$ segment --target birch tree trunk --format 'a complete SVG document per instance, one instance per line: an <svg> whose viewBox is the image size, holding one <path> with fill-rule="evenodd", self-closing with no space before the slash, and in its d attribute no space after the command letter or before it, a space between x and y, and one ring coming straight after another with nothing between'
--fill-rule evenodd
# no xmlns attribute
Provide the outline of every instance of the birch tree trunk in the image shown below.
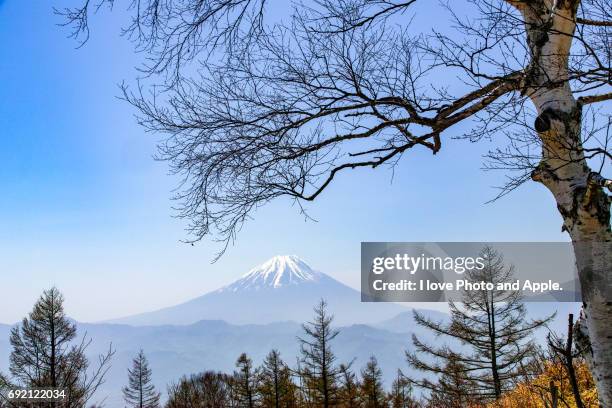
<svg viewBox="0 0 612 408"><path fill-rule="evenodd" d="M581 138L582 105L575 99L569 84L568 69L568 60L579 0L539 0L527 2L512 2L523 14L532 58L528 71L525 91L534 104L539 114L535 126L542 143L542 158L532 177L550 190L556 201L558 210L563 218L563 230L568 232L573 242L583 299L582 321L578 326L590 341L587 359L596 382L601 406L612 407L612 303L611 294L612 236L610 226L610 199L589 167L583 153Z"/></svg>

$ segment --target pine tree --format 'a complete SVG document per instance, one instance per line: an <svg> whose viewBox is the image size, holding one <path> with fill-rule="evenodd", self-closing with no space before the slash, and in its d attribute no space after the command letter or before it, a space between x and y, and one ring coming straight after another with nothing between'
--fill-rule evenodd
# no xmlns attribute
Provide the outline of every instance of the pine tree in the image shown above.
<svg viewBox="0 0 612 408"><path fill-rule="evenodd" d="M308 369L303 366L302 362L299 356L296 360L296 366L294 371L297 377L297 382L296 386L298 406L301 407L309 407L313 406L312 398L315 392L309 388L311 375L308 371Z"/></svg>
<svg viewBox="0 0 612 408"><path fill-rule="evenodd" d="M360 407L359 396L359 388L360 386L356 378L356 375L351 371L350 364L340 364L339 369L340 373L339 380L340 383L338 395L338 399L342 408L356 408Z"/></svg>
<svg viewBox="0 0 612 408"><path fill-rule="evenodd" d="M451 319L449 323L434 321L415 311L414 316L418 324L452 341L451 347L447 343L440 346L426 344L413 334L414 353L407 353L409 363L418 370L436 374L444 372L445 366L451 365L456 369L462 369L472 385L467 391L470 396L490 400L499 398L504 390L512 385L512 380L518 377L520 363L530 358L535 350L532 333L547 323L553 316L540 320L528 320L520 291L495 290L462 291L462 304L450 302ZM502 255L489 247L484 247L480 255L485 261L483 269L473 269L466 273L466 280L490 282L494 284L511 281L514 269L512 265L506 266ZM458 348L460 343L468 347L468 352L455 352L452 348ZM432 383L425 381L414 381L415 384L428 389Z"/></svg>
<svg viewBox="0 0 612 408"><path fill-rule="evenodd" d="M136 408L156 408L160 407L160 394L151 383L151 370L143 350L140 350L139 354L133 359L132 368L128 370L128 385L122 389L125 402L130 406Z"/></svg>
<svg viewBox="0 0 612 408"><path fill-rule="evenodd" d="M298 338L301 346L301 368L305 386L309 391L309 398L315 406L326 408L337 405L337 381L341 370L335 365L336 357L331 348L331 343L340 332L332 328L333 317L327 313L327 303L322 299L314 309L314 320L302 325L304 336Z"/></svg>
<svg viewBox="0 0 612 408"><path fill-rule="evenodd" d="M383 408L387 406L386 401L386 395L382 383L382 370L379 368L377 360L374 356L371 356L365 367L361 372L362 380L360 391L363 408Z"/></svg>
<svg viewBox="0 0 612 408"><path fill-rule="evenodd" d="M284 392L281 401L281 408L296 408L300 407L299 395L299 391L298 387L293 380L294 374L291 369L286 364L281 371L281 384L284 385L280 388L284 390Z"/></svg>
<svg viewBox="0 0 612 408"><path fill-rule="evenodd" d="M393 382L391 390L388 398L390 402L391 408L416 408L417 405L413 398L413 392L411 383L398 368L396 377Z"/></svg>
<svg viewBox="0 0 612 408"><path fill-rule="evenodd" d="M429 406L437 408L441 407L450 408L465 408L469 406L478 406L479 396L472 393L475 383L468 375L464 365L457 354L452 354L443 368L442 373L435 384L430 384L432 392L429 397Z"/></svg>
<svg viewBox="0 0 612 408"><path fill-rule="evenodd" d="M234 378L239 407L244 408L251 408L255 407L257 397L256 393L257 389L257 380L258 372L253 367L252 360L243 352L239 357L236 363L237 370L234 374Z"/></svg>
<svg viewBox="0 0 612 408"><path fill-rule="evenodd" d="M290 368L281 360L280 353L276 350L272 350L266 357L260 370L258 385L258 393L261 399L261 402L264 407L278 408L291 407L296 404L295 397L295 386L292 382Z"/></svg>
<svg viewBox="0 0 612 408"><path fill-rule="evenodd" d="M19 381L35 387L47 386L57 388L63 381L61 367L67 366L67 360L71 357L69 352L70 342L76 338L76 325L67 319L63 307L64 298L55 287L44 292L42 297L38 300L28 318L24 318L20 327L14 327L11 332L10 339L13 351L10 357L10 373Z"/></svg>
<svg viewBox="0 0 612 408"><path fill-rule="evenodd" d="M79 342L75 342L77 332L76 325L66 317L63 306L64 298L56 287L45 291L35 304L32 311L22 322L11 330L10 343L13 348L10 358L9 370L12 376L11 382L16 386L29 388L46 387L64 390L66 396L62 401L62 406L68 408L84 406L91 398L103 380L114 352L110 350L99 357L99 366L88 375L89 361L84 355L90 341L84 339Z"/></svg>

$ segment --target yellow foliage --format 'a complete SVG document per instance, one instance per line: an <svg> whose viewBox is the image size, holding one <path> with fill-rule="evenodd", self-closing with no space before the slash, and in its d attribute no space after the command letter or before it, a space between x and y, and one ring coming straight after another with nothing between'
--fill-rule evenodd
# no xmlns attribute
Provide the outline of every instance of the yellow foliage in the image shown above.
<svg viewBox="0 0 612 408"><path fill-rule="evenodd" d="M520 383L512 390L504 394L501 399L486 406L490 408L549 408L551 405L551 400L550 385L551 381L555 384L558 390L559 401L558 406L575 408L576 404L567 372L564 366L560 363L547 362L543 373L532 380ZM578 385L583 403L586 408L599 408L596 387L591 374L584 362L574 363Z"/></svg>

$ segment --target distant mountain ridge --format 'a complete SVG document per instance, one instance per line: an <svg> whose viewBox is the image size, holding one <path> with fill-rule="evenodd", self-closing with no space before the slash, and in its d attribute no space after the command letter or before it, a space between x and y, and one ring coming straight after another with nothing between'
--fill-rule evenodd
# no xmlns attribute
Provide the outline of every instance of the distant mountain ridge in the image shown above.
<svg viewBox="0 0 612 408"><path fill-rule="evenodd" d="M258 366L270 350L277 349L286 363L294 367L299 351L297 336L303 334L300 324L293 322L284 322L265 324L233 325L222 321L201 321L190 325L170 325L135 327L126 325L78 323L78 337L85 335L93 340L86 354L94 366L99 354L105 352L111 343L115 353L105 382L96 394L95 401L107 398L104 405L110 408L119 408L124 406L121 396L121 388L127 382L127 371L132 359L142 347L153 371L153 382L164 395L167 385L178 380L181 376L208 370L219 370L231 373L235 368L235 361L242 352L247 353ZM412 372L406 365L404 351L410 347L410 334L396 333L365 325L354 325L339 327L340 331L332 346L339 362L347 363L353 360L356 372L362 368L372 354L376 355L382 369L385 386L389 387L398 368L408 372ZM0 325L0 372L8 373L10 348L8 338L11 326ZM430 337L426 333L419 331L420 335Z"/></svg>
<svg viewBox="0 0 612 408"><path fill-rule="evenodd" d="M97 361L97 355L107 350L110 342L116 351L107 379L97 395L96 400L107 397L105 405L110 408L124 407L121 397L121 388L127 380L127 370L133 357L143 348L150 362L155 385L164 393L168 384L177 380L183 375L209 370L234 371L236 359L240 353L247 352L257 366L271 349L279 349L282 357L289 365L293 366L299 353L299 344L296 337L302 333L301 325L294 322L282 322L263 324L234 325L218 320L207 320L188 325L169 325L138 327L115 324L98 324L78 323L78 337L85 335L93 340L87 354L91 362ZM353 367L356 373L364 366L371 355L376 355L382 369L385 386L389 387L399 367L407 375L416 374L406 363L405 351L413 349L411 337L415 334L427 343L448 341L445 337L440 338L415 323L411 312L404 312L392 318L373 325L354 324L345 326L333 324L341 332L331 345L338 358L338 363L346 363L355 359ZM529 305L528 312L530 317L542 317L556 310L560 312L551 327L555 332L563 334L567 323L567 313L579 308L577 304L540 303ZM10 348L9 335L12 326L0 324L0 372L8 373ZM419 310L429 318L436 320L447 320L449 315L429 310ZM546 344L546 330L541 330L536 337L541 344Z"/></svg>
<svg viewBox="0 0 612 408"><path fill-rule="evenodd" d="M360 292L345 285L326 274L310 267L305 261L294 255L287 255L274 257L249 271L236 281L228 285L181 304L155 311L113 320L109 322L141 326L167 324L183 325L190 324L203 320L222 320L234 324L262 324L283 321L292 321L301 323L310 319L312 315L312 309L323 297L328 303L330 312L335 315L338 324L372 323L391 318L409 309L394 303L362 303Z"/></svg>

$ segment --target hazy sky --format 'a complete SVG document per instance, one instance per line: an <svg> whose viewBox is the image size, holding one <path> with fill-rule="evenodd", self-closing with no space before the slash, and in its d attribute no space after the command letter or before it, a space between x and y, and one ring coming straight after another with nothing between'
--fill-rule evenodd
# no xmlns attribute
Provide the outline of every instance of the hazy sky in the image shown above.
<svg viewBox="0 0 612 408"><path fill-rule="evenodd" d="M19 0L0 1L0 75L2 82L0 89L0 322L14 322L26 314L43 289L55 285L65 294L68 313L77 320L94 321L122 316L175 304L224 285L275 254L297 254L312 266L356 288L359 283L359 250L361 241L547 241L566 240L551 196L542 186L530 183L503 200L484 205L495 193L491 186L500 184L504 174L481 172L481 155L493 146L493 142L472 143L446 140L443 150L435 157L424 151L407 154L393 173L387 169L353 171L343 175L314 203L306 207L317 222L306 221L287 199L278 201L258 211L241 232L236 243L217 264L209 264L219 245L207 240L193 247L178 242L185 237L183 221L172 218L170 195L175 181L167 175L167 164L151 159L160 135L146 134L135 123L131 107L117 99L119 82L132 79L138 59L127 42L118 36L119 17L94 19L91 41L79 50L60 27L49 2L30 2L27 7Z"/></svg>

